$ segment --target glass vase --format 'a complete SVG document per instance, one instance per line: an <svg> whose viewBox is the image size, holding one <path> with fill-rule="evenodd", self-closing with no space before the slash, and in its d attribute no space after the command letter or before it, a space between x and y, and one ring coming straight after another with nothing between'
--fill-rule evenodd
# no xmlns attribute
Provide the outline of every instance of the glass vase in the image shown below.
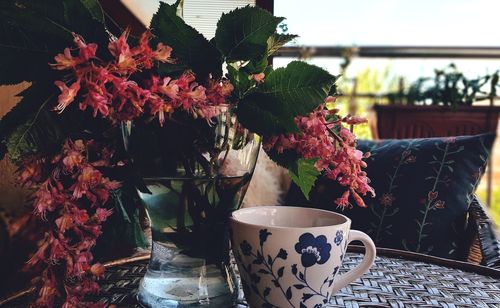
<svg viewBox="0 0 500 308"><path fill-rule="evenodd" d="M222 107L218 115L209 121L180 116L168 119L162 127L132 123L126 130L125 144L132 156L141 176L139 188L139 195L146 209L152 232L152 249L150 262L146 273L140 284L138 299L141 305L148 307L230 307L236 303L238 292L238 283L229 265L228 218L231 212L239 208L251 179L260 147L260 137L241 127L229 107Z"/></svg>

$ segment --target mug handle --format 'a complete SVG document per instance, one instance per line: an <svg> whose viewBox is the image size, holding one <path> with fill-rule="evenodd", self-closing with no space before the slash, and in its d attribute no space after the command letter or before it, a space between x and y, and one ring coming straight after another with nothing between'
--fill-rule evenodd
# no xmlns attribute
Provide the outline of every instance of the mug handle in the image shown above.
<svg viewBox="0 0 500 308"><path fill-rule="evenodd" d="M374 262L376 254L376 250L375 245L371 238L366 234L360 231L354 230L350 230L348 239L348 243L357 240L361 241L365 247L365 254L363 259L361 263L353 269L348 272L347 273L337 277L334 282L334 287L332 295L349 284L350 283L360 277L370 269Z"/></svg>

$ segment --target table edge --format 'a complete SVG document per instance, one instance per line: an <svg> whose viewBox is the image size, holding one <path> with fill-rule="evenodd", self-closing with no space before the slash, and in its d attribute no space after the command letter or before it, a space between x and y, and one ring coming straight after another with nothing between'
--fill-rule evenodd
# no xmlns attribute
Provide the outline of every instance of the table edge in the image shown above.
<svg viewBox="0 0 500 308"><path fill-rule="evenodd" d="M452 260L413 252L387 248L377 247L377 256L382 256L392 258L404 259L414 261L418 261L456 269L491 277L494 278L500 278L500 269L493 268L461 261ZM106 262L104 265L107 269L113 267L135 262L149 260L150 256L150 252L145 252L129 257ZM35 287L31 287L26 289L19 291L0 300L0 307L19 298L30 294L36 291ZM365 252L364 246L358 245L349 245L346 252L361 253Z"/></svg>

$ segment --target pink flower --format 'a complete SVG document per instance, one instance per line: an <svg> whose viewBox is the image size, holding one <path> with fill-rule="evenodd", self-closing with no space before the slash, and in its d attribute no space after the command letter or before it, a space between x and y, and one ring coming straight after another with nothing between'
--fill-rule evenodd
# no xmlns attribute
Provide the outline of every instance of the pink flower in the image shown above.
<svg viewBox="0 0 500 308"><path fill-rule="evenodd" d="M347 117L344 121L349 125L356 125L366 123L369 121L366 118L357 116L350 116L352 117Z"/></svg>
<svg viewBox="0 0 500 308"><path fill-rule="evenodd" d="M79 225L83 225L87 223L89 219L89 216L86 210L82 209L75 208L74 207L70 215L74 218L74 222Z"/></svg>
<svg viewBox="0 0 500 308"><path fill-rule="evenodd" d="M93 232L89 233L89 236L80 237L80 241L78 243L75 248L75 251L84 251L89 250L96 245L96 238L95 234L100 234L98 229L96 232ZM91 228L99 228L99 226L95 226Z"/></svg>
<svg viewBox="0 0 500 308"><path fill-rule="evenodd" d="M205 91L206 89L202 86L198 85L194 83L190 86L190 90L184 93L184 96L190 100L197 102L200 102L206 100L206 95ZM188 106L185 106L185 109L188 109Z"/></svg>
<svg viewBox="0 0 500 308"><path fill-rule="evenodd" d="M82 169L81 173L78 177L77 181L72 187L73 191L73 196L76 200L80 198L85 194L86 194L89 189L94 186L101 182L102 176L100 172L92 167L89 166Z"/></svg>
<svg viewBox="0 0 500 308"><path fill-rule="evenodd" d="M33 255L27 262L27 265L32 267L33 266L46 259L48 249L50 248L50 245L53 239L53 237L48 233L46 233L44 239L40 242L37 250Z"/></svg>
<svg viewBox="0 0 500 308"><path fill-rule="evenodd" d="M72 170L76 167L80 166L83 162L84 158L79 151L74 150L70 150L69 152L63 160L63 163L67 170Z"/></svg>
<svg viewBox="0 0 500 308"><path fill-rule="evenodd" d="M159 109L158 113L160 126L164 126L163 125L165 121L165 114L169 114L173 109L171 105L164 103L163 102L161 106Z"/></svg>
<svg viewBox="0 0 500 308"><path fill-rule="evenodd" d="M186 71L176 80L176 84L178 85L180 89L188 89L190 85L194 80L195 82L195 77L194 73L190 71Z"/></svg>
<svg viewBox="0 0 500 308"><path fill-rule="evenodd" d="M80 89L80 80L75 81L69 88L64 82L60 81L55 81L55 85L60 89L61 93L58 97L58 105L54 109L60 113L63 112L66 107L72 102Z"/></svg>
<svg viewBox="0 0 500 308"><path fill-rule="evenodd" d="M351 188L350 192L357 205L363 208L365 208L367 207L365 203L361 197L355 190Z"/></svg>
<svg viewBox="0 0 500 308"><path fill-rule="evenodd" d="M43 284L38 293L39 296L35 303L37 306L44 307L53 307L55 298L57 296L60 294L57 289L56 284L56 279L51 277L44 277L43 281L42 279Z"/></svg>
<svg viewBox="0 0 500 308"><path fill-rule="evenodd" d="M144 107L150 98L152 94L149 90L144 89L138 86L135 82L122 80L120 88L116 87L113 95L115 98L115 103L116 113L118 113L113 116L120 120L131 120L141 115L144 111ZM116 104L117 101L120 104Z"/></svg>
<svg viewBox="0 0 500 308"><path fill-rule="evenodd" d="M118 39L113 40L108 44L108 48L111 54L116 58L123 54L124 55L129 55L131 54L129 45L128 45L127 41L130 31L126 29Z"/></svg>
<svg viewBox="0 0 500 308"><path fill-rule="evenodd" d="M347 191L344 192L341 197L335 200L335 202L338 206L343 208L347 207L350 203L349 202L349 197L350 193L348 189Z"/></svg>
<svg viewBox="0 0 500 308"><path fill-rule="evenodd" d="M344 141L345 142L350 145L355 143L356 141L356 136L348 129L344 127L341 127L340 130L340 135Z"/></svg>
<svg viewBox="0 0 500 308"><path fill-rule="evenodd" d="M201 106L197 108L195 112L195 117L198 116L205 119L211 123L212 123L210 119L212 119L220 114L221 110L220 112L221 109L216 106Z"/></svg>
<svg viewBox="0 0 500 308"><path fill-rule="evenodd" d="M95 90L90 91L84 95L85 99L84 101L80 103L80 109L85 110L89 105L93 110L93 115L95 118L99 112L103 116L109 115L109 106L111 102L112 95L110 94L104 89L96 87Z"/></svg>
<svg viewBox="0 0 500 308"><path fill-rule="evenodd" d="M125 30L119 38L112 41L108 44L108 48L111 54L115 57L116 61L115 67L117 72L121 74L126 74L134 72L137 70L137 63L133 56L127 41L129 33L129 30Z"/></svg>
<svg viewBox="0 0 500 308"><path fill-rule="evenodd" d="M110 191L116 190L120 187L120 183L116 181L112 181L105 177L103 177L101 181L99 186L95 189L93 190L96 195L97 195L99 199L102 204L106 203L108 199Z"/></svg>
<svg viewBox="0 0 500 308"><path fill-rule="evenodd" d="M225 97L229 97L232 93L234 89L234 86L228 81L230 80L223 80L221 85L220 86L218 91L219 95Z"/></svg>
<svg viewBox="0 0 500 308"><path fill-rule="evenodd" d="M265 75L264 73L258 73L260 74L255 74L251 75L252 79L253 79L258 83L262 83L264 81Z"/></svg>
<svg viewBox="0 0 500 308"><path fill-rule="evenodd" d="M334 103L336 101L336 97L332 96L327 96L324 101L326 103Z"/></svg>
<svg viewBox="0 0 500 308"><path fill-rule="evenodd" d="M36 304L52 306L56 298L66 298L65 307L95 306L94 304L83 302L86 295L98 292L100 286L93 280L102 276L104 267L100 264L92 264L93 256L91 251L102 232L102 223L111 215L112 211L102 207L109 197L110 191L118 187L119 183L104 177L99 170L95 169L92 164L108 167L112 165L110 160L113 156L113 151L94 141L68 140L63 144L62 151L44 159L31 158L26 165L25 178L36 189L35 196L35 212L48 221L46 225L48 229L43 240L39 242L37 251L27 263L28 268L41 264L45 266L42 273L44 283L41 289ZM51 215L45 218L46 211L52 211ZM38 172L37 169L46 170L48 172ZM93 212L92 218L89 217L89 211ZM89 162L89 158L97 159Z"/></svg>
<svg viewBox="0 0 500 308"><path fill-rule="evenodd" d="M78 307L81 303L81 302L77 297L73 296L67 296L66 300L62 306L60 307L63 308L78 308Z"/></svg>
<svg viewBox="0 0 500 308"><path fill-rule="evenodd" d="M42 188L35 193L34 211L43 218L45 218L46 212L47 211L52 211L54 210L56 205L56 201L53 197L50 191L46 188Z"/></svg>
<svg viewBox="0 0 500 308"><path fill-rule="evenodd" d="M98 237L102 234L102 229L100 225L86 225L82 227L88 232L93 235L93 237L97 238ZM92 243L95 244L95 241Z"/></svg>
<svg viewBox="0 0 500 308"><path fill-rule="evenodd" d="M73 275L79 277L83 275L84 273L90 269L90 262L91 262L93 258L91 253L89 252L81 252L83 253L78 254L75 259L75 263L73 267Z"/></svg>
<svg viewBox="0 0 500 308"><path fill-rule="evenodd" d="M206 92L207 100L209 105L216 106L221 105L225 103L227 98L233 93L234 87L228 80L224 80L221 82L211 79L209 79L207 88Z"/></svg>
<svg viewBox="0 0 500 308"><path fill-rule="evenodd" d="M63 53L61 55L61 53L55 56L54 59L57 62L53 64L49 63L49 64L53 69L60 70L65 70L73 68L79 63L78 59L72 57L70 48L65 48Z"/></svg>
<svg viewBox="0 0 500 308"><path fill-rule="evenodd" d="M172 50L172 48L162 43L159 43L158 42L156 51L154 53L154 59L165 63L174 63L173 59L170 58Z"/></svg>
<svg viewBox="0 0 500 308"><path fill-rule="evenodd" d="M167 96L170 100L177 100L179 97L179 86L169 77L165 77L162 81L162 83L157 85L157 91L162 94Z"/></svg>
<svg viewBox="0 0 500 308"><path fill-rule="evenodd" d="M50 254L49 259L50 259L52 263L56 263L60 260L64 259L67 253L67 250L60 240L56 239L54 239L51 246Z"/></svg>
<svg viewBox="0 0 500 308"><path fill-rule="evenodd" d="M27 185L33 182L38 182L42 180L42 162L39 160L32 160L34 161L26 162L23 164L24 168L20 171L20 174L18 178L19 182L25 185Z"/></svg>
<svg viewBox="0 0 500 308"><path fill-rule="evenodd" d="M341 122L336 120L330 116L332 111L326 110L322 105L319 108L307 116L302 116L296 117L295 121L300 131L299 133L276 136L264 139L264 149L268 151L273 150L282 153L287 150L292 151L307 159L317 159L315 166L318 170L323 172L326 177L336 181L341 185L346 187L346 192L339 198L335 202L342 207L349 204L349 196L351 196L358 205L362 207L367 207L359 194L365 195L368 194L375 195L373 188L369 184L369 180L366 174L367 173L361 170L367 166L363 160L365 156L363 153L355 148L356 143L356 139L354 135L351 131L341 125Z"/></svg>
<svg viewBox="0 0 500 308"><path fill-rule="evenodd" d="M74 221L72 215L66 214L56 219L55 222L61 233L63 233L67 230L73 227Z"/></svg>
<svg viewBox="0 0 500 308"><path fill-rule="evenodd" d="M75 43L79 49L79 62L85 62L95 57L96 52L97 48L97 44L93 43L87 45L81 36L73 33Z"/></svg>
<svg viewBox="0 0 500 308"><path fill-rule="evenodd" d="M97 222L101 223L107 220L108 217L112 215L113 211L111 210L106 209L102 208L97 208L96 212L93 217Z"/></svg>
<svg viewBox="0 0 500 308"><path fill-rule="evenodd" d="M139 45L131 49L131 53L136 60L138 67L143 67L147 69L152 68L153 64L154 56L155 54L149 45L149 41L152 35L150 31L145 31L147 32L142 33L139 41Z"/></svg>

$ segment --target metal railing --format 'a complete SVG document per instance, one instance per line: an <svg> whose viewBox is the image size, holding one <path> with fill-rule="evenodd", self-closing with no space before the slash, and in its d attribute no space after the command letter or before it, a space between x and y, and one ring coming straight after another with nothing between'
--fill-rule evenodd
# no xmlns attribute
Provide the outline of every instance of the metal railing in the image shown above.
<svg viewBox="0 0 500 308"><path fill-rule="evenodd" d="M290 57L294 58L313 57L344 57L346 51L351 52L353 57L368 57L391 58L453 58L500 59L500 47L481 47L425 46L361 46L357 47L347 46L290 46L281 48L279 51L275 53L275 57Z"/></svg>

